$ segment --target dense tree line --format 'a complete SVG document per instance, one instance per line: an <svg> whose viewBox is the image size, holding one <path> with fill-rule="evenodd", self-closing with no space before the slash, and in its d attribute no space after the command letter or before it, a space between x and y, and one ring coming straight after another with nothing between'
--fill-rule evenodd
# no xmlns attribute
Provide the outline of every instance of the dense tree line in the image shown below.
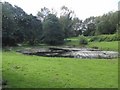
<svg viewBox="0 0 120 90"><path fill-rule="evenodd" d="M26 14L20 7L16 6L13 7L12 5L7 2L6 2L2 4L2 42L3 46L12 45L16 45L18 43L24 43L22 42L29 43L31 45L36 44L34 43L39 42L40 36L41 38L42 29L42 25L41 21L36 18L38 17L34 17L36 16Z"/></svg>
<svg viewBox="0 0 120 90"><path fill-rule="evenodd" d="M92 17L86 18L84 21L79 19L80 18L76 17L74 11L65 6L61 7L61 12L60 17L57 17L57 11L56 13L53 9L51 10L45 7L40 10L37 15L38 16L33 16L32 14L28 15L23 9L17 6L13 6L9 3L7 2L3 2L2 5L2 42L3 46L18 45L16 44L22 43L26 43L30 45L32 45L40 43L44 43L52 45L56 45L63 44L65 38L72 37L80 35L89 36L93 36L103 34L113 34L117 32L118 18L118 12L110 12L106 14L102 15L104 16Z"/></svg>
<svg viewBox="0 0 120 90"><path fill-rule="evenodd" d="M83 31L84 29L83 35L88 36L98 35L105 34L113 34L117 32L118 26L118 11L114 12L110 12L106 14L105 14L102 16L95 17L91 17L86 19L85 20L83 23L84 28Z"/></svg>

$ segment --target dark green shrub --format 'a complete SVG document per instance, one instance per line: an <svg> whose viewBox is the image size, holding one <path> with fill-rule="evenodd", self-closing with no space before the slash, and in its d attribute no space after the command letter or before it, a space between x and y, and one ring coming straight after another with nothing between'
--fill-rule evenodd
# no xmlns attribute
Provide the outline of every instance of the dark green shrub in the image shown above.
<svg viewBox="0 0 120 90"><path fill-rule="evenodd" d="M73 40L69 40L65 39L64 42L71 42Z"/></svg>
<svg viewBox="0 0 120 90"><path fill-rule="evenodd" d="M98 36L93 36L89 41L91 42L96 41L100 42L101 41L105 39Z"/></svg>
<svg viewBox="0 0 120 90"><path fill-rule="evenodd" d="M88 41L86 37L82 36L80 36L79 44L83 45L87 45L88 43Z"/></svg>
<svg viewBox="0 0 120 90"><path fill-rule="evenodd" d="M96 41L100 42L103 41L109 41L107 42L112 41L119 41L120 39L117 34L112 34L114 35L105 35L93 36L92 39L91 37L89 41L91 42Z"/></svg>

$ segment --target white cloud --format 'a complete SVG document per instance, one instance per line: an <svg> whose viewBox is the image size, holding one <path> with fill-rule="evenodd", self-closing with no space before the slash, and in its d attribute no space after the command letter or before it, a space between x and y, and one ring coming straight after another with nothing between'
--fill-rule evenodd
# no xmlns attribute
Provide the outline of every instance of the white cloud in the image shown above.
<svg viewBox="0 0 120 90"><path fill-rule="evenodd" d="M116 11L118 8L118 4L119 0L3 0L1 1L6 1L11 3L12 5L16 5L20 7L24 10L29 14L32 13L34 15L36 15L39 10L43 7L46 7L51 9L52 8L56 8L54 9L58 11L58 12L60 11L60 7L64 5L71 9L75 11L76 15L81 19L84 19L90 16L96 16L101 15L110 11Z"/></svg>

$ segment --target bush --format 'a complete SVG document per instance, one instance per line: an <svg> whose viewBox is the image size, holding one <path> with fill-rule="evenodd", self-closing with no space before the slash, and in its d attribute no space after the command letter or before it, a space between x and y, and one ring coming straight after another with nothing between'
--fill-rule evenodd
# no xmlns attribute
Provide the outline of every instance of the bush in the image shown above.
<svg viewBox="0 0 120 90"><path fill-rule="evenodd" d="M115 34L111 35L104 35L94 36L89 40L90 42L97 41L99 42L104 41L119 41L120 39L117 35L118 34Z"/></svg>
<svg viewBox="0 0 120 90"><path fill-rule="evenodd" d="M71 42L73 40L69 40L65 39L64 42Z"/></svg>
<svg viewBox="0 0 120 90"><path fill-rule="evenodd" d="M87 45L88 43L88 41L86 37L82 36L80 36L79 44L83 45Z"/></svg>
<svg viewBox="0 0 120 90"><path fill-rule="evenodd" d="M98 37L96 36L92 36L94 37L90 38L89 42L98 41Z"/></svg>

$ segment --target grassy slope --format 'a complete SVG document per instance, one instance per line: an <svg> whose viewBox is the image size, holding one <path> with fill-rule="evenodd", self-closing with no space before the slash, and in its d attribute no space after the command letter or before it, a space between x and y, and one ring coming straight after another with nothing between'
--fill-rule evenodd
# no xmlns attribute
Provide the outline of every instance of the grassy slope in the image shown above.
<svg viewBox="0 0 120 90"><path fill-rule="evenodd" d="M104 50L109 50L118 51L118 41L113 41L111 42L90 42L88 46L89 47L93 47L97 46L99 49Z"/></svg>
<svg viewBox="0 0 120 90"><path fill-rule="evenodd" d="M102 50L109 50L118 51L118 41L113 41L109 42L103 41L105 42L88 42L90 43L86 46L89 47L97 47ZM69 38L67 39L72 41L70 42L68 42L64 45L71 45L69 46L74 45L76 45L74 46L80 47L79 42L79 37L72 37L74 38ZM88 39L89 39L89 38L88 37Z"/></svg>
<svg viewBox="0 0 120 90"><path fill-rule="evenodd" d="M118 87L118 83L117 81L118 79L117 74L118 76L118 71L117 60L105 60L101 59L94 60L86 59L58 58L53 58L34 56L26 56L18 53L12 52L3 52L3 78L7 80L8 82L8 87L31 87L35 88L40 87L44 87L48 88L53 87L57 87L66 88L64 87L70 88L68 87L80 88L95 87L100 88L111 87Z"/></svg>

